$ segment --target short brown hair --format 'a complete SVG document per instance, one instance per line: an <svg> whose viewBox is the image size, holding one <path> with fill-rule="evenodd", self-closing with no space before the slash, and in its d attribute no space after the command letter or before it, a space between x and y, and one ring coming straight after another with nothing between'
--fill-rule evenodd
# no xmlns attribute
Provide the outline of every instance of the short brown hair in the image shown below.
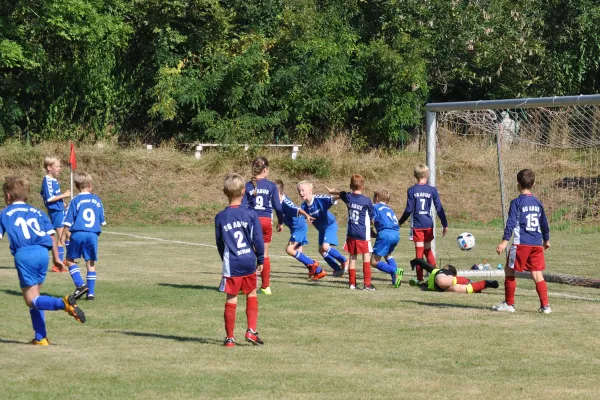
<svg viewBox="0 0 600 400"><path fill-rule="evenodd" d="M257 180L256 176L263 172L267 168L269 168L269 164L268 160L264 157L256 157L251 164L252 168L252 175L251 182L254 188L254 196L257 196L258 192L257 191Z"/></svg>
<svg viewBox="0 0 600 400"><path fill-rule="evenodd" d="M453 265L447 264L443 269L451 273L452 276L457 276L457 269Z"/></svg>
<svg viewBox="0 0 600 400"><path fill-rule="evenodd" d="M242 196L244 191L245 184L242 176L236 173L228 173L224 180L224 184L223 193L230 199Z"/></svg>
<svg viewBox="0 0 600 400"><path fill-rule="evenodd" d="M29 182L25 179L20 177L14 176L7 176L3 185L4 198L6 203L12 203L16 201L27 201L29 196L30 190L30 186Z"/></svg>
<svg viewBox="0 0 600 400"><path fill-rule="evenodd" d="M389 202L390 196L389 190L382 188L377 190L374 193L374 197L380 202L386 203Z"/></svg>
<svg viewBox="0 0 600 400"><path fill-rule="evenodd" d="M534 186L535 182L535 173L530 169L524 169L520 171L519 171L517 175L517 181L523 190L524 189L530 189Z"/></svg>
<svg viewBox="0 0 600 400"><path fill-rule="evenodd" d="M283 194L284 192L284 184L282 180L280 179L275 179L274 182L277 187L280 194Z"/></svg>
<svg viewBox="0 0 600 400"><path fill-rule="evenodd" d="M45 157L44 162L44 168L47 172L47 168L55 164L55 163L60 161L59 158L55 157Z"/></svg>
<svg viewBox="0 0 600 400"><path fill-rule="evenodd" d="M414 171L414 177L417 179L422 179L428 177L429 175L430 170L427 165L423 164L419 164L415 166Z"/></svg>
<svg viewBox="0 0 600 400"><path fill-rule="evenodd" d="M360 190L364 188L364 181L365 181L363 176L358 174L355 174L351 176L350 187L353 190Z"/></svg>
<svg viewBox="0 0 600 400"><path fill-rule="evenodd" d="M92 178L90 174L83 172L78 172L74 174L74 183L76 187L79 191L82 191L83 189L90 188L92 183Z"/></svg>

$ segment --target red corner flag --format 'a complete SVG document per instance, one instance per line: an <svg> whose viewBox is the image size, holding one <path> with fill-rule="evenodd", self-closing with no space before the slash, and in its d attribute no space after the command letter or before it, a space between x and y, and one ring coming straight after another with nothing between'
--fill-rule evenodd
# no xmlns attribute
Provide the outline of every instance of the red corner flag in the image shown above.
<svg viewBox="0 0 600 400"><path fill-rule="evenodd" d="M70 146L70 151L69 162L71 170L75 170L77 168L76 159L74 148L74 145L71 141Z"/></svg>

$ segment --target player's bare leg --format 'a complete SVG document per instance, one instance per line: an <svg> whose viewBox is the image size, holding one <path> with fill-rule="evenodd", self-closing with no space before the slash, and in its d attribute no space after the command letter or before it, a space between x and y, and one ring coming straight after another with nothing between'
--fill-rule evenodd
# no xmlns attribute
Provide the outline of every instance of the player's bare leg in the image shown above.
<svg viewBox="0 0 600 400"><path fill-rule="evenodd" d="M59 254L59 258L63 261L65 260L66 253L65 249L65 245L63 241L63 234L64 228L62 227L58 227L60 228L55 228L56 234L55 238L56 237L58 241L57 245L58 247ZM66 272L69 271L61 266L62 265L53 264L52 270L50 271L55 272Z"/></svg>

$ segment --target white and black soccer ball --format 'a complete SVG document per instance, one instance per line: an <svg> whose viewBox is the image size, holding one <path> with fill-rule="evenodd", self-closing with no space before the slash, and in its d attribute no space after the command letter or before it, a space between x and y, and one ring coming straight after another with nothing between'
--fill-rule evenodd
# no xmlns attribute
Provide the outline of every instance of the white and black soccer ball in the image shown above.
<svg viewBox="0 0 600 400"><path fill-rule="evenodd" d="M475 245L475 239L473 235L471 233L467 232L462 232L457 238L457 244L458 248L464 251L468 251L472 249Z"/></svg>

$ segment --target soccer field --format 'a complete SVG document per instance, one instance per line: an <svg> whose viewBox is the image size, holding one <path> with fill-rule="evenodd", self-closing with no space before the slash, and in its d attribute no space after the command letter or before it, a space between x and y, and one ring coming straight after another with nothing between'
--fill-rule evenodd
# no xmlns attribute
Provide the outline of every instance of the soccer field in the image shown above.
<svg viewBox="0 0 600 400"><path fill-rule="evenodd" d="M46 312L50 347L27 346L33 335L29 315L23 302L7 241L0 242L0 399L117 398L161 399L166 398L348 399L373 398L427 399L450 398L507 399L596 399L600 397L600 343L600 290L548 284L553 314L541 315L533 281L518 280L515 314L493 313L489 308L503 299L503 286L474 295L423 292L409 286L406 274L401 288L393 289L385 274L373 270L376 292L348 291L347 281L328 277L317 283L308 281L301 265L283 253L288 233L275 234L272 246L272 296L259 297L258 330L266 344L258 348L242 341L246 325L245 300L240 298L236 328L237 346L232 349L222 347L224 294L217 292L221 268L214 242L214 227L190 228L107 228L100 240L96 302L80 302L89 322L80 325L63 312ZM588 254L577 254L569 244L569 233L552 233L552 248L546 253L550 271L600 278L597 268L599 234L580 236L589 246ZM438 241L438 258L463 270L486 258L493 266L504 260L493 252L501 232L472 229L478 243L472 252L459 252L453 241L461 229L451 229L447 239ZM74 290L69 274L48 274L44 292L59 297ZM403 230L401 243L396 252L398 264L405 267L415 253ZM304 253L317 257L315 230L311 230L310 243Z"/></svg>

